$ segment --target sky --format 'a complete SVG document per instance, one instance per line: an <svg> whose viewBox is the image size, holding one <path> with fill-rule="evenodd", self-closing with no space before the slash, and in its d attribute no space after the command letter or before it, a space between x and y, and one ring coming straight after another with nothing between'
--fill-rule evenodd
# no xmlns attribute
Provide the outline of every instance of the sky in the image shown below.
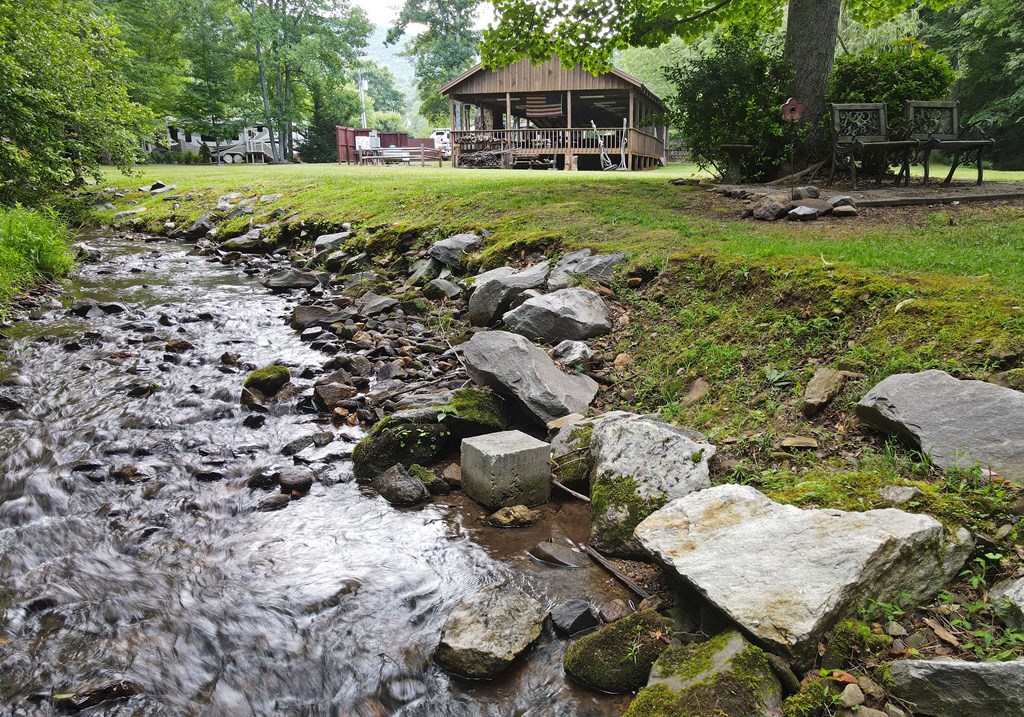
<svg viewBox="0 0 1024 717"><path fill-rule="evenodd" d="M389 26L398 14L402 4L402 0L351 0L352 4L363 9L375 25ZM482 28L493 15L491 7L488 3L481 3L480 19L476 25Z"/></svg>

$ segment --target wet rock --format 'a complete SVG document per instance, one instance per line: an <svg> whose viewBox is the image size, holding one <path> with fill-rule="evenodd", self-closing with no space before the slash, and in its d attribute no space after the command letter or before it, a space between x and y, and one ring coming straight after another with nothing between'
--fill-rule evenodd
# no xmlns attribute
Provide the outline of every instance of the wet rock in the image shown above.
<svg viewBox="0 0 1024 717"><path fill-rule="evenodd" d="M916 605L932 596L957 574L974 545L969 533L962 529L955 537L946 534L941 524L933 518L890 509L854 513L835 510L805 510L774 502L750 486L723 485L692 493L670 503L639 524L634 532L638 542L671 572L683 579L738 625L774 652L806 665L829 628L870 601L890 602L898 597Z"/></svg>
<svg viewBox="0 0 1024 717"><path fill-rule="evenodd" d="M669 636L671 629L670 622L652 610L635 613L582 637L567 648L563 664L567 674L577 682L592 689L615 694L630 692L644 685L653 664L657 658L669 645L661 636Z"/></svg>
<svg viewBox="0 0 1024 717"><path fill-rule="evenodd" d="M483 520L488 524L500 528L519 528L530 527L537 524L543 518L543 514L524 505L514 505L501 508Z"/></svg>
<svg viewBox="0 0 1024 717"><path fill-rule="evenodd" d="M427 465L437 461L463 438L503 430L507 427L499 399L490 393L476 389L463 389L458 391L432 395L427 398L424 405L401 410L376 424L353 450L354 472L359 479L369 479L397 462L409 467L413 464Z"/></svg>
<svg viewBox="0 0 1024 717"><path fill-rule="evenodd" d="M263 424L267 423L267 417L258 413L251 413L242 420L242 425L248 428L256 429L257 428L263 428Z"/></svg>
<svg viewBox="0 0 1024 717"><path fill-rule="evenodd" d="M930 660L899 660L892 663L890 673L896 695L914 704L914 713L936 717L1017 717L1024 713L1024 658L1006 662L969 662L948 658L939 658Z"/></svg>
<svg viewBox="0 0 1024 717"><path fill-rule="evenodd" d="M607 284L613 275L616 267L629 256L626 252L598 255L593 255L589 249L584 249L565 254L553 268L547 283L547 288L551 291L567 288L572 285L574 277L592 280L600 283Z"/></svg>
<svg viewBox="0 0 1024 717"><path fill-rule="evenodd" d="M588 601L580 599L558 602L551 610L552 623L556 631L563 635L570 636L597 626L599 622L592 610Z"/></svg>
<svg viewBox="0 0 1024 717"><path fill-rule="evenodd" d="M221 244L221 250L227 252L254 253L267 251L273 248L273 244L261 238L261 229L255 228L240 236L227 240Z"/></svg>
<svg viewBox="0 0 1024 717"><path fill-rule="evenodd" d="M52 698L52 703L55 707L75 712L99 705L105 702L124 699L144 693L142 689L136 684L128 680L123 679L90 685L65 691L57 691Z"/></svg>
<svg viewBox="0 0 1024 717"><path fill-rule="evenodd" d="M593 350L585 343L581 341L568 340L564 340L552 348L549 353L552 359L564 366L577 366L583 368L587 367L593 358L594 354Z"/></svg>
<svg viewBox="0 0 1024 717"><path fill-rule="evenodd" d="M314 401L316 405L320 410L329 412L340 406L347 400L355 396L358 392L356 388L352 386L335 382L316 385L314 389Z"/></svg>
<svg viewBox="0 0 1024 717"><path fill-rule="evenodd" d="M187 240L195 240L202 237L215 228L216 224L213 220L213 216L210 212L203 215L187 228L180 229L172 233L172 237Z"/></svg>
<svg viewBox="0 0 1024 717"><path fill-rule="evenodd" d="M550 448L548 444L520 431L505 431L463 439L461 446L461 456L463 491L468 496L485 507L491 509L522 504L533 505L548 501L551 488L551 473L549 464Z"/></svg>
<svg viewBox="0 0 1024 717"><path fill-rule="evenodd" d="M821 412L842 390L845 380L845 376L842 372L829 368L818 368L804 390L802 410L805 416L812 417Z"/></svg>
<svg viewBox="0 0 1024 717"><path fill-rule="evenodd" d="M469 300L467 317L471 325L488 326L496 322L504 313L508 311L513 300L526 290L543 286L548 275L549 267L546 261L519 271L509 267L503 267L489 271L474 277L473 292Z"/></svg>
<svg viewBox="0 0 1024 717"><path fill-rule="evenodd" d="M446 620L435 658L444 669L454 674L471 678L492 678L506 668L539 637L548 612L542 604L514 587L495 583L487 586L458 605Z"/></svg>
<svg viewBox="0 0 1024 717"><path fill-rule="evenodd" d="M186 340L182 339L170 339L165 346L165 350L172 353L185 353L195 348L193 344Z"/></svg>
<svg viewBox="0 0 1024 717"><path fill-rule="evenodd" d="M254 490L269 490L278 486L278 471L273 469L263 468L253 472L248 479L246 484L247 488Z"/></svg>
<svg viewBox="0 0 1024 717"><path fill-rule="evenodd" d="M396 464L373 479L370 485L375 490L392 505L398 507L405 507L417 505L428 500L431 496L422 481L408 472L405 467L400 464Z"/></svg>
<svg viewBox="0 0 1024 717"><path fill-rule="evenodd" d="M631 615L635 612L623 599L615 599L601 605L599 612L599 616L602 621L607 624L611 624Z"/></svg>
<svg viewBox="0 0 1024 717"><path fill-rule="evenodd" d="M302 330L322 319L336 313L336 309L332 307L313 305L299 305L294 308L292 314L290 321L290 325L293 329Z"/></svg>
<svg viewBox="0 0 1024 717"><path fill-rule="evenodd" d="M291 500L290 496L282 494L276 494L267 497L260 501L256 506L256 510L262 512L268 512L280 510L288 506Z"/></svg>
<svg viewBox="0 0 1024 717"><path fill-rule="evenodd" d="M567 544L549 541L544 541L529 549L529 555L543 562L561 567L579 568L589 564L590 560L586 555L572 548Z"/></svg>
<svg viewBox="0 0 1024 717"><path fill-rule="evenodd" d="M727 631L705 642L672 648L662 653L654 663L646 686L632 702L624 717L664 717L668 715L704 714L707 705L714 705L715 713L739 717L782 717L781 688L763 651L752 645L737 631Z"/></svg>
<svg viewBox="0 0 1024 717"><path fill-rule="evenodd" d="M899 436L924 453L938 466L970 468L980 464L1007 478L1024 480L1024 433L1018 428L1024 424L1024 393L982 381L956 379L943 371L929 370L918 373L889 376L870 390L857 405L856 412L861 421L880 431Z"/></svg>
<svg viewBox="0 0 1024 717"><path fill-rule="evenodd" d="M428 251L429 255L438 261L448 266L455 268L461 267L467 255L478 247L482 241L481 237L474 234L459 234L434 243Z"/></svg>
<svg viewBox="0 0 1024 717"><path fill-rule="evenodd" d="M463 354L470 376L479 384L493 388L497 392L511 398L541 425L570 413L585 411L597 392L597 383L587 376L571 376L559 370L547 354L522 336L504 331L490 331L475 334L463 347Z"/></svg>
<svg viewBox="0 0 1024 717"><path fill-rule="evenodd" d="M290 495L295 494L303 495L309 492L315 479L315 474L310 470L306 468L296 467L289 467L281 470L277 475L277 481L280 487L281 493Z"/></svg>
<svg viewBox="0 0 1024 717"><path fill-rule="evenodd" d="M418 464L413 464L409 469L410 474L421 480L431 495L437 496L450 495L452 490L450 484L430 470Z"/></svg>
<svg viewBox="0 0 1024 717"><path fill-rule="evenodd" d="M291 379L290 369L281 365L270 365L250 373L243 382L243 387L257 390L264 396L272 399Z"/></svg>
<svg viewBox="0 0 1024 717"><path fill-rule="evenodd" d="M314 445L314 438L312 434L294 439L283 446L281 450L281 454L288 457L293 456Z"/></svg>
<svg viewBox="0 0 1024 717"><path fill-rule="evenodd" d="M502 320L509 329L530 339L548 343L555 343L564 340L579 340L599 336L611 331L607 308L601 298L593 291L579 287L559 290L542 296L530 299L502 316Z"/></svg>
<svg viewBox="0 0 1024 717"><path fill-rule="evenodd" d="M310 289L320 285L318 278L312 274L299 272L293 269L286 269L272 273L262 282L264 286L275 292L280 292L299 289Z"/></svg>
<svg viewBox="0 0 1024 717"><path fill-rule="evenodd" d="M355 376L370 376L373 372L373 365L371 361L364 356L357 354L339 354L331 359L325 366L325 370L333 370L342 369Z"/></svg>

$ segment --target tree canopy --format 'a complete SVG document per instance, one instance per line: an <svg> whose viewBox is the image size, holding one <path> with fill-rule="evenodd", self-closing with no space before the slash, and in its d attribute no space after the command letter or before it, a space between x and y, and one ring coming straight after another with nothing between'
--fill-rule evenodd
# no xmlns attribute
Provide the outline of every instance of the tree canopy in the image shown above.
<svg viewBox="0 0 1024 717"><path fill-rule="evenodd" d="M149 116L144 108L130 100L122 75L129 55L111 18L94 13L91 5L83 0L0 0L0 203L24 202L36 203L56 191L76 185L86 177L99 177L101 160L127 166L135 159L140 135Z"/></svg>

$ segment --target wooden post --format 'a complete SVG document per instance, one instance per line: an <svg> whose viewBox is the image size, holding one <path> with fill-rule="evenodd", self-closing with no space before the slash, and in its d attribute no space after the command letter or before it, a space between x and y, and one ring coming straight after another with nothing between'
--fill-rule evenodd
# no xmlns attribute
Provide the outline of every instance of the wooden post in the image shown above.
<svg viewBox="0 0 1024 717"><path fill-rule="evenodd" d="M511 132L512 124L511 97L510 92L506 91L506 115L504 124L505 128L505 148L507 153L503 161L505 168L508 169L512 167L512 136Z"/></svg>
<svg viewBox="0 0 1024 717"><path fill-rule="evenodd" d="M567 89L566 92L567 114L567 134L566 143L565 166L565 170L572 171L572 161L574 156L573 149L573 132L572 105L571 90Z"/></svg>

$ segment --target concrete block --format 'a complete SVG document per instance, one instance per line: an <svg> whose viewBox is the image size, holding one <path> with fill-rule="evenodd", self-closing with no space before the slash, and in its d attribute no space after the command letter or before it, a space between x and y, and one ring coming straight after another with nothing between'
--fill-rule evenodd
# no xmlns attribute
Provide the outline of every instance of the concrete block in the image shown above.
<svg viewBox="0 0 1024 717"><path fill-rule="evenodd" d="M477 502L489 509L515 505L533 505L545 502L549 499L551 488L550 445L519 431L506 431L464 439L461 448L463 492Z"/></svg>

